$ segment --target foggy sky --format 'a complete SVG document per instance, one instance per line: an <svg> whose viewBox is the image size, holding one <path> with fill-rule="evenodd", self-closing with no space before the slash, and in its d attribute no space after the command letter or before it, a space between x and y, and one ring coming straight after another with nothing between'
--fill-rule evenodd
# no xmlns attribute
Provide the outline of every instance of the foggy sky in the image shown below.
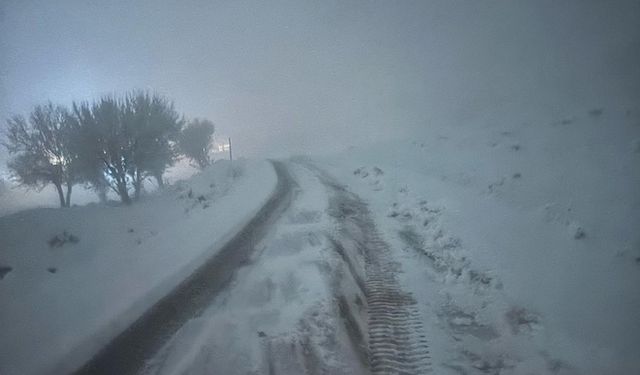
<svg viewBox="0 0 640 375"><path fill-rule="evenodd" d="M253 157L342 149L350 145L408 136L434 125L469 126L521 114L523 119L542 112L555 116L571 113L573 105L599 107L609 102L634 102L640 91L640 1L297 1L61 1L0 0L0 120L14 113L26 113L36 104L49 100L63 104L139 88L157 91L174 99L178 110L191 117L207 117L216 123L218 133L233 137L238 155Z"/></svg>

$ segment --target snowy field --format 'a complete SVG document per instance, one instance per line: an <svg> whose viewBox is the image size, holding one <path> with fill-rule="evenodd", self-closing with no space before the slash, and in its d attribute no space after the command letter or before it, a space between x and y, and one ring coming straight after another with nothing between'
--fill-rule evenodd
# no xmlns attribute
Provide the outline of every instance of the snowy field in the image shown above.
<svg viewBox="0 0 640 375"><path fill-rule="evenodd" d="M640 374L640 292L640 193L640 111L636 108L585 109L562 118L463 127L436 128L405 141L391 141L372 147L354 147L339 156L322 157L318 161L369 203L380 229L396 250L404 271L402 278L421 304L437 374L480 373L520 374Z"/></svg>
<svg viewBox="0 0 640 375"><path fill-rule="evenodd" d="M222 162L189 179L168 186L166 191L150 195L129 207L92 204L68 209L40 208L20 212L0 218L0 265L4 270L0 279L0 374L63 373L77 367L189 274L207 258L211 257L221 245L249 220L269 197L275 186L276 176L268 162Z"/></svg>
<svg viewBox="0 0 640 375"><path fill-rule="evenodd" d="M367 373L367 348L372 356L371 322L375 312L365 290L380 284L364 249L386 252L380 270L397 269L398 290L417 302L414 308L394 313L411 317L401 324L418 325L428 344L428 367L438 374L634 374L640 372L640 297L636 289L640 282L640 195L640 111L636 108L609 107L583 110L555 119L427 129L419 135L374 146L353 147L337 155L292 158L284 162L294 181L294 198L256 247L252 256L206 310L186 323L145 366L144 374L207 373L302 373L310 368L336 374ZM10 374L64 372L77 367L211 255L268 200L277 178L267 162L218 163L206 172L170 186L166 191L150 194L131 207L90 205L68 209L38 208L0 217L0 265L5 266L0 285L1 372ZM406 344L420 350L420 342L410 340Z"/></svg>

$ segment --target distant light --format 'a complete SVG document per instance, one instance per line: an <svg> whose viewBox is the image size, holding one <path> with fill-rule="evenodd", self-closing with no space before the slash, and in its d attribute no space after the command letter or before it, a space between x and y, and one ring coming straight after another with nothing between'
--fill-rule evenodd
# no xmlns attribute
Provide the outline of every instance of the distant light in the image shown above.
<svg viewBox="0 0 640 375"><path fill-rule="evenodd" d="M48 152L47 154L50 163L55 166L56 165L61 165L65 164L65 158L61 156L58 156L52 153L53 152Z"/></svg>

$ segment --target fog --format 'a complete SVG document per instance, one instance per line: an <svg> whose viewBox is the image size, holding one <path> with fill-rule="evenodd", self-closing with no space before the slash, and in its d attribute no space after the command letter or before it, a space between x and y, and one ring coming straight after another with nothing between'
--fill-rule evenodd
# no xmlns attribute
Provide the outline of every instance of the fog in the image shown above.
<svg viewBox="0 0 640 375"><path fill-rule="evenodd" d="M210 117L217 125L217 134L232 136L239 156L258 157L343 149L351 145L406 137L430 126L474 126L502 120L526 121L529 115L542 112L552 117L570 113L571 106L601 106L604 102L629 103L640 90L640 3L636 1L481 1L324 1L320 2L204 1L2 1L0 13L0 118L29 111L34 105L50 100L64 104L139 88L156 91L174 99L178 109L190 117Z"/></svg>
<svg viewBox="0 0 640 375"><path fill-rule="evenodd" d="M64 373L95 368L121 374L136 372L109 370L111 363L151 373L286 373L364 373L400 372L431 373L640 374L640 293L640 194L640 1L588 0L255 1L155 0L0 0L0 333L0 374ZM195 118L212 120L218 140L233 139L233 162L210 151L212 124ZM33 108L48 101L65 106L110 95L116 98L70 113L62 107ZM10 179L5 139L16 151ZM39 112L30 123L5 118Z"/></svg>

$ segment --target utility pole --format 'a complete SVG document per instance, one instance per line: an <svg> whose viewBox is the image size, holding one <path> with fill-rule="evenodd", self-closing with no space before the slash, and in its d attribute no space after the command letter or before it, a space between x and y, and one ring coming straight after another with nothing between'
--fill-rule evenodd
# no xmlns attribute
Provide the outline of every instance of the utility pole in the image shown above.
<svg viewBox="0 0 640 375"><path fill-rule="evenodd" d="M232 146L231 139L229 136L228 140L229 148L229 159L230 161L234 160L232 158Z"/></svg>

